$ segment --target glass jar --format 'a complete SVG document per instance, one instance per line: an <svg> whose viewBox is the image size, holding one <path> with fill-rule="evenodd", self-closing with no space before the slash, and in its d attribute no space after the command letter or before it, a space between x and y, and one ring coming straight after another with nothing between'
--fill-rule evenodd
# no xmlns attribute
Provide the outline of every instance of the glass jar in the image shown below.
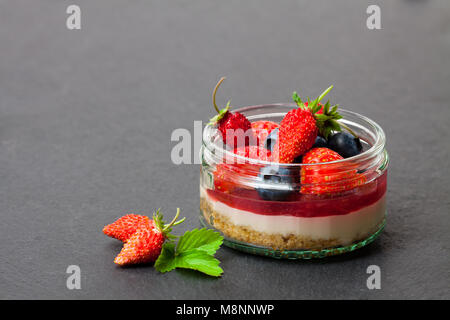
<svg viewBox="0 0 450 320"><path fill-rule="evenodd" d="M338 121L345 124L359 136L363 145L363 152L355 156L337 161L315 164L285 164L271 163L269 159L254 159L235 154L224 147L218 129L208 124L203 131L203 139L200 155L202 161L200 179L200 219L203 225L213 228L221 232L225 239L224 244L232 248L251 253L278 258L304 259L331 256L355 250L372 242L382 231L385 225L388 154L385 149L385 135L380 126L371 120L356 113L340 109L340 113L344 118ZM271 104L246 107L234 110L244 114L251 122L262 120L279 123L286 113L294 108L295 104ZM261 192L286 192L290 195L281 201L268 200L261 196ZM288 172L298 179L291 179L289 184L280 182L280 172ZM278 170L274 174L265 169L264 174L260 173L261 168L275 165ZM303 175L312 174L315 179L305 179Z"/></svg>

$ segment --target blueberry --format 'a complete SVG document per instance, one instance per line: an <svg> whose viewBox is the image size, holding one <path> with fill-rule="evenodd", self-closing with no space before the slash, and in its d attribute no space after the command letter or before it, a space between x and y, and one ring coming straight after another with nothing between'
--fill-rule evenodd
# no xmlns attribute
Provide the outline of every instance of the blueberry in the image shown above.
<svg viewBox="0 0 450 320"><path fill-rule="evenodd" d="M267 137L265 142L264 147L268 150L272 151L272 150L278 139L278 128L274 128Z"/></svg>
<svg viewBox="0 0 450 320"><path fill-rule="evenodd" d="M317 136L314 144L312 147L313 148L323 148L328 147L327 140L324 138L320 136Z"/></svg>
<svg viewBox="0 0 450 320"><path fill-rule="evenodd" d="M294 163L301 164L303 159L303 155L299 155L301 156L296 157L293 162Z"/></svg>
<svg viewBox="0 0 450 320"><path fill-rule="evenodd" d="M340 154L342 157L346 158L354 156L359 154L362 150L362 145L360 139L355 137L351 134L346 132L338 132L330 137L328 141L328 147L333 150Z"/></svg>
<svg viewBox="0 0 450 320"><path fill-rule="evenodd" d="M262 199L272 201L280 201L287 200L290 195L298 190L297 186L298 186L300 182L300 178L297 170L294 172L287 168L276 165L268 165L268 166L261 168L258 175L258 179L264 184L261 188L256 188L259 195Z"/></svg>

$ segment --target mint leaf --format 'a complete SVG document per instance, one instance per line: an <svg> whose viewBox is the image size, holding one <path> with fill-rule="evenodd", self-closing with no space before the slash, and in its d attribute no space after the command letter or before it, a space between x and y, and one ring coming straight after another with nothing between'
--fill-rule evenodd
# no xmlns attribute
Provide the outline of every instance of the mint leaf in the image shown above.
<svg viewBox="0 0 450 320"><path fill-rule="evenodd" d="M201 251L205 251L207 254L213 255L221 245L223 241L223 237L219 233L215 231L210 229L203 228L201 229L194 229L190 231L185 232L184 236L181 236L178 242L176 250L178 254L193 249L197 249Z"/></svg>
<svg viewBox="0 0 450 320"><path fill-rule="evenodd" d="M220 261L203 251L195 249L185 252L180 254L172 255L173 251L172 252L170 248L163 253L159 256L164 258L158 258L155 264L155 268L159 271L164 273L172 270L176 268L183 268L195 270L202 272L211 276L215 276L217 277L221 275L223 271L219 266Z"/></svg>
<svg viewBox="0 0 450 320"><path fill-rule="evenodd" d="M183 253L177 256L175 260L177 267L190 269L197 270L206 274L217 277L221 275L223 271L219 266L219 261L211 255L201 250L194 249Z"/></svg>
<svg viewBox="0 0 450 320"><path fill-rule="evenodd" d="M179 238L178 244L175 249L174 242L167 242L164 244L160 255L156 261L154 267L160 272L167 272L177 268L184 268L196 270L212 276L219 276L224 272L219 266L220 261L212 257L223 242L223 238L218 232L204 228L185 232L185 234Z"/></svg>

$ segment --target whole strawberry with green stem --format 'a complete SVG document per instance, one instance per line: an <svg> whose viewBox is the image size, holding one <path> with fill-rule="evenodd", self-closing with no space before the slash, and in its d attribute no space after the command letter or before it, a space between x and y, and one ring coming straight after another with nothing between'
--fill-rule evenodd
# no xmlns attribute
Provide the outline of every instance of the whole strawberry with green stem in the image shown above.
<svg viewBox="0 0 450 320"><path fill-rule="evenodd" d="M254 139L254 138L250 121L242 114L238 112L230 112L230 102L229 100L225 108L219 109L216 103L216 94L217 90L220 85L225 79L223 76L216 85L213 91L212 99L214 107L218 114L214 117L210 119L210 124L216 125L222 136L223 142L228 145L233 149L238 147L241 142L246 146L250 144L250 140ZM232 134L234 137L227 139L227 134Z"/></svg>
<svg viewBox="0 0 450 320"><path fill-rule="evenodd" d="M181 209L177 209L176 215L170 223L166 225L163 220L163 217L159 209L153 216L153 220L148 219L139 224L135 232L128 238L121 251L114 261L117 265L124 266L137 264L154 262L159 256L163 245L165 241L173 239L175 236L171 235L172 227L181 223L186 219L184 218L178 221L177 220Z"/></svg>
<svg viewBox="0 0 450 320"><path fill-rule="evenodd" d="M343 118L337 111L338 105L330 106L329 100L324 106L319 103L331 90L334 86L330 86L317 98L311 101L309 98L304 103L295 91L293 95L293 99L299 107L288 112L282 120L279 127L278 140L273 150L273 161L284 163L292 163L294 159L308 151L313 145L318 134L327 139L332 131L340 131L341 127L336 120Z"/></svg>

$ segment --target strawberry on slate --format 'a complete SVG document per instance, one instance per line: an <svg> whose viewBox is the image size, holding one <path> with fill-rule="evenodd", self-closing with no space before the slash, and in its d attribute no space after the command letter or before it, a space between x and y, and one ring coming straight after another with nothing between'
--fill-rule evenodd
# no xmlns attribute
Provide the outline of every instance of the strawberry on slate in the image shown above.
<svg viewBox="0 0 450 320"><path fill-rule="evenodd" d="M134 234L127 240L118 256L114 260L115 263L121 266L125 266L129 265L154 262L159 256L161 252L162 246L166 240L174 237L169 233L172 231L172 227L179 224L184 221L184 218L178 221L176 221L179 215L179 208L176 215L172 221L167 225L164 224L162 214L159 213L159 209L154 215L153 220L149 220L140 224Z"/></svg>
<svg viewBox="0 0 450 320"><path fill-rule="evenodd" d="M222 136L223 142L228 145L233 149L240 146L249 145L251 141L255 139L253 135L251 124L249 120L245 116L238 112L233 112L229 111L230 107L230 100L227 104L225 108L219 110L215 100L216 93L219 86L226 78L222 77L217 84L213 92L213 105L218 114L210 120L210 124L216 125ZM231 134L231 137L226 137Z"/></svg>
<svg viewBox="0 0 450 320"><path fill-rule="evenodd" d="M167 272L177 268L185 268L199 271L210 276L219 277L224 271L219 267L220 261L213 257L215 253L219 248L223 242L223 238L219 232L204 228L185 232L183 236L177 237L171 234L173 226L177 225L183 222L185 218L177 221L180 211L178 207L176 215L172 221L167 225L163 221L163 217L158 210L153 216L153 220L141 215L129 214L108 225L103 229L104 233L110 236L121 240L126 241L121 251L114 261L117 264L121 266L150 263L154 262L155 269L160 272ZM175 244L175 238L179 239ZM132 234L128 237L130 231Z"/></svg>
<svg viewBox="0 0 450 320"><path fill-rule="evenodd" d="M135 233L140 224L147 222L147 223L154 224L152 219L151 221L147 216L134 214L128 214L116 220L114 223L108 225L103 228L103 232L108 236L119 240L125 242L130 238L133 233Z"/></svg>

